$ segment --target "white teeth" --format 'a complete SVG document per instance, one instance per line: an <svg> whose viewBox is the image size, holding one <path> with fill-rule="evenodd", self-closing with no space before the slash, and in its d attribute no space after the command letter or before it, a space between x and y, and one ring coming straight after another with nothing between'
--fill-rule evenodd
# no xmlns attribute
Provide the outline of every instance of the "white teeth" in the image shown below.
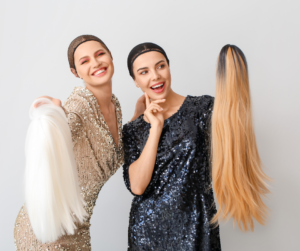
<svg viewBox="0 0 300 251"><path fill-rule="evenodd" d="M159 84L161 85L157 85L152 87L151 88L155 89L160 87L164 85L163 84Z"/></svg>
<svg viewBox="0 0 300 251"><path fill-rule="evenodd" d="M104 69L98 71L93 75L96 75L100 74L106 70Z"/></svg>

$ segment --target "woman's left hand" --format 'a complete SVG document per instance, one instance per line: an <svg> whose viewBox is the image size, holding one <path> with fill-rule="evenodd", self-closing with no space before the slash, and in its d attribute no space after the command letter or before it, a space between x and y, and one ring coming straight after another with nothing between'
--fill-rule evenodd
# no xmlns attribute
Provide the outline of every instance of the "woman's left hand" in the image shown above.
<svg viewBox="0 0 300 251"><path fill-rule="evenodd" d="M55 105L62 108L62 104L60 100L58 99L53 98L48 96L42 96L37 99L42 98L46 98L50 100ZM34 104L34 108L38 108L40 106L44 104L43 102L37 102Z"/></svg>
<svg viewBox="0 0 300 251"><path fill-rule="evenodd" d="M134 114L133 118L130 120L132 121L139 117L142 113L143 114L146 109L146 104L145 95L143 94L137 101Z"/></svg>

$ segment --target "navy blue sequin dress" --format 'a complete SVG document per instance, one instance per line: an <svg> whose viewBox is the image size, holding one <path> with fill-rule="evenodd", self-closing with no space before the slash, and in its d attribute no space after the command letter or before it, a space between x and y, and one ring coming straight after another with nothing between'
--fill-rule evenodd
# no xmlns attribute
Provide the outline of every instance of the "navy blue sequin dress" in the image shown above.
<svg viewBox="0 0 300 251"><path fill-rule="evenodd" d="M156 161L151 181L142 195L135 195L131 208L128 233L128 251L148 251L152 250L159 251L221 251L219 227L213 227L208 223L216 212L214 201L209 164L209 143L210 133L209 126L214 99L210 96L205 95L198 97L188 96L178 111L173 115L165 120L159 143ZM128 171L130 165L138 159L147 141L151 125L145 121L142 115L135 120L124 125L123 130L123 139L125 155L124 172L124 179L127 187L131 192Z"/></svg>

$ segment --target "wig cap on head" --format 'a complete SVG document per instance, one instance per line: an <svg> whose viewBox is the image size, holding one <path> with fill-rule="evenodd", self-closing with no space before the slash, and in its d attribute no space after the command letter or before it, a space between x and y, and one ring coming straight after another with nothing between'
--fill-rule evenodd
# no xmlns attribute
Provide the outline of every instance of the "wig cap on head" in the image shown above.
<svg viewBox="0 0 300 251"><path fill-rule="evenodd" d="M129 73L130 74L132 78L134 78L133 69L133 64L137 57L141 55L142 54L152 51L156 51L159 52L164 55L167 61L167 62L169 66L169 60L164 50L159 45L149 42L144 42L146 43L142 43L134 47L130 52L128 56L127 62Z"/></svg>
<svg viewBox="0 0 300 251"><path fill-rule="evenodd" d="M70 68L74 68L76 70L75 64L74 61L74 54L78 46L83 43L89 41L96 41L100 43L109 51L109 50L103 41L97 37L92 35L82 35L77 37L70 43L70 44L68 48L68 57Z"/></svg>

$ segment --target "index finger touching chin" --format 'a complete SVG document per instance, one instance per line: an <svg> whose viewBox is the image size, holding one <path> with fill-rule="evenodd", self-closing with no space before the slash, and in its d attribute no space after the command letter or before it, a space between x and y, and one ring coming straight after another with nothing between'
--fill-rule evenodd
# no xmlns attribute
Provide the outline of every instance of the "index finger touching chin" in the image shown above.
<svg viewBox="0 0 300 251"><path fill-rule="evenodd" d="M145 92L146 106L147 108L150 104L150 100L148 94Z"/></svg>

